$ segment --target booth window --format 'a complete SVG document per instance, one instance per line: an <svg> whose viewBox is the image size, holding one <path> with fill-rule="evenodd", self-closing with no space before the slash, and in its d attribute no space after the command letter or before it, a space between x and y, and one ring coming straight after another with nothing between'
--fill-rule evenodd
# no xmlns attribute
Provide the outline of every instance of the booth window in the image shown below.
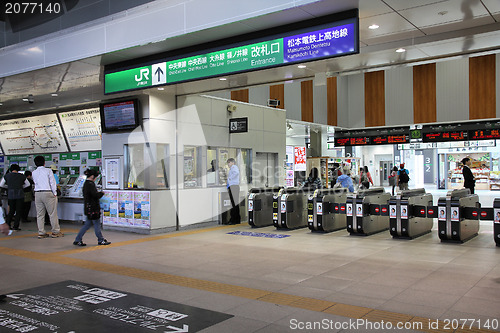
<svg viewBox="0 0 500 333"><path fill-rule="evenodd" d="M124 145L125 167L125 188L134 189L155 189L168 188L169 158L169 144L145 143L133 144Z"/></svg>
<svg viewBox="0 0 500 333"><path fill-rule="evenodd" d="M201 179L202 181L201 153L201 147L191 146L184 146L184 188L202 187Z"/></svg>
<svg viewBox="0 0 500 333"><path fill-rule="evenodd" d="M251 149L245 149L214 147L207 147L207 186L226 186L227 182L227 175L229 170L227 164L227 160L230 158L234 158L240 170L240 184L246 184L251 183L252 179L251 161L252 151Z"/></svg>

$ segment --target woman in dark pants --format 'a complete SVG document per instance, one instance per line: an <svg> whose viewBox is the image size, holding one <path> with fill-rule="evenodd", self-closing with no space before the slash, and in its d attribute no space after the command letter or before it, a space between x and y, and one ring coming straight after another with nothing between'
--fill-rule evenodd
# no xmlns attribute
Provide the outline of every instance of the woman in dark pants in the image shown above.
<svg viewBox="0 0 500 333"><path fill-rule="evenodd" d="M462 173L464 178L464 187L469 189L471 194L474 194L475 183L475 179L470 169L471 162L470 158L466 157L461 161L463 165Z"/></svg>
<svg viewBox="0 0 500 333"><path fill-rule="evenodd" d="M100 206L99 199L105 194L102 192L98 192L94 181L99 174L97 170L87 169L84 173L87 177L82 189L84 200L84 213L86 216L86 220L84 226L82 227L77 235L73 244L77 246L86 246L82 239L87 230L93 225L94 227L95 234L98 240L98 245L107 245L112 244L103 237L101 232L100 219Z"/></svg>

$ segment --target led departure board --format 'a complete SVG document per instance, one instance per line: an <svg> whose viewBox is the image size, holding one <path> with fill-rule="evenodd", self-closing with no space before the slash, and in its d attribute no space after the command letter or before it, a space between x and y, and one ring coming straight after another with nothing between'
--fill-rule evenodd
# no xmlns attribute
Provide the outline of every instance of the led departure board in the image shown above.
<svg viewBox="0 0 500 333"><path fill-rule="evenodd" d="M335 146L338 147L349 146L372 145L397 144L410 143L409 128L395 128L393 129L384 129L382 130L378 129L370 130L370 129L359 131L339 131L335 132Z"/></svg>
<svg viewBox="0 0 500 333"><path fill-rule="evenodd" d="M423 133L423 142L444 142L459 141L463 141L468 140L468 135L467 131L442 131L438 132L431 132Z"/></svg>
<svg viewBox="0 0 500 333"><path fill-rule="evenodd" d="M500 139L500 129L482 129L480 130L473 130L469 131L469 140L483 140Z"/></svg>

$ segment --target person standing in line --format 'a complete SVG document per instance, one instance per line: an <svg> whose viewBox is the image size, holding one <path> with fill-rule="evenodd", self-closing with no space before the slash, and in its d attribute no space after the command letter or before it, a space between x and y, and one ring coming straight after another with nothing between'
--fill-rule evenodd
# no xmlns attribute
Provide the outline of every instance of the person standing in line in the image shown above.
<svg viewBox="0 0 500 333"><path fill-rule="evenodd" d="M20 168L18 164L12 164L10 168L10 173L6 174L0 182L0 187L7 187L9 212L6 218L6 222L9 227L13 230L21 230L19 227L20 221L23 214L24 198L24 192L23 188L26 188L30 186L30 184L25 175L19 172ZM12 226L11 224L13 218L15 220Z"/></svg>
<svg viewBox="0 0 500 333"><path fill-rule="evenodd" d="M463 165L462 173L464 178L464 188L468 188L469 189L471 194L474 194L475 182L475 178L471 170L470 171L471 162L470 158L466 157L461 161Z"/></svg>
<svg viewBox="0 0 500 333"><path fill-rule="evenodd" d="M404 168L404 163L401 163L400 166L400 170L396 173L398 174L397 181L400 191L407 190L409 189L408 185L409 181L409 172L408 170Z"/></svg>
<svg viewBox="0 0 500 333"><path fill-rule="evenodd" d="M32 177L32 172L28 170L23 173L30 184L30 186L25 188L24 189L24 201L22 218L23 222L30 222L28 218L31 207L32 201L34 201L34 191L33 193L34 183Z"/></svg>
<svg viewBox="0 0 500 333"><path fill-rule="evenodd" d="M314 167L310 170L310 173L303 186L305 188L317 189L321 189L322 187L322 183L320 178L319 177L319 173L318 168Z"/></svg>
<svg viewBox="0 0 500 333"><path fill-rule="evenodd" d="M98 245L108 245L112 243L103 238L100 225L101 224L100 217L100 206L99 199L105 194L96 190L95 179L100 175L98 171L91 169L87 169L84 173L87 177L82 189L84 200L84 213L86 216L86 221L78 233L73 244L77 246L87 246L83 241L83 237L87 230L93 225L94 227L94 231L98 241Z"/></svg>
<svg viewBox="0 0 500 333"><path fill-rule="evenodd" d="M45 160L43 156L39 155L33 159L37 168L33 171L32 175L35 186L35 204L37 215L38 237L40 239L49 237L49 234L45 232L44 222L45 212L48 212L52 229L52 234L50 235L52 238L63 237L64 235L60 230L57 211L57 187L54 175L51 169L45 167Z"/></svg>
<svg viewBox="0 0 500 333"><path fill-rule="evenodd" d="M349 192L354 192L354 188L352 179L350 176L350 167L347 165L346 164L343 168L343 174L338 177L337 179L337 183L341 186L345 188L348 188Z"/></svg>
<svg viewBox="0 0 500 333"><path fill-rule="evenodd" d="M230 213L230 219L229 224L237 224L241 223L241 220L239 208L239 204L240 178L239 169L236 165L234 158L228 158L227 162L229 169L227 180L227 187L232 206Z"/></svg>
<svg viewBox="0 0 500 333"><path fill-rule="evenodd" d="M389 183L392 187L392 196L396 195L395 194L395 188L397 183L396 182L398 169L397 166L394 166L389 177Z"/></svg>

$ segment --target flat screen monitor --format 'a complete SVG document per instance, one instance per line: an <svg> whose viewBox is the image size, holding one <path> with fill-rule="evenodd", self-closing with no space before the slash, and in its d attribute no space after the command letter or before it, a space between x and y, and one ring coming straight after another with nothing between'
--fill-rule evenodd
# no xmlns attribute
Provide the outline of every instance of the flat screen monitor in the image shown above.
<svg viewBox="0 0 500 333"><path fill-rule="evenodd" d="M68 180L68 184L66 185L73 185L76 181L78 178L79 177L72 177Z"/></svg>
<svg viewBox="0 0 500 333"><path fill-rule="evenodd" d="M131 99L129 100L115 101L107 103L100 103L101 122L102 132L126 131L130 131L139 126L140 122L138 99Z"/></svg>

